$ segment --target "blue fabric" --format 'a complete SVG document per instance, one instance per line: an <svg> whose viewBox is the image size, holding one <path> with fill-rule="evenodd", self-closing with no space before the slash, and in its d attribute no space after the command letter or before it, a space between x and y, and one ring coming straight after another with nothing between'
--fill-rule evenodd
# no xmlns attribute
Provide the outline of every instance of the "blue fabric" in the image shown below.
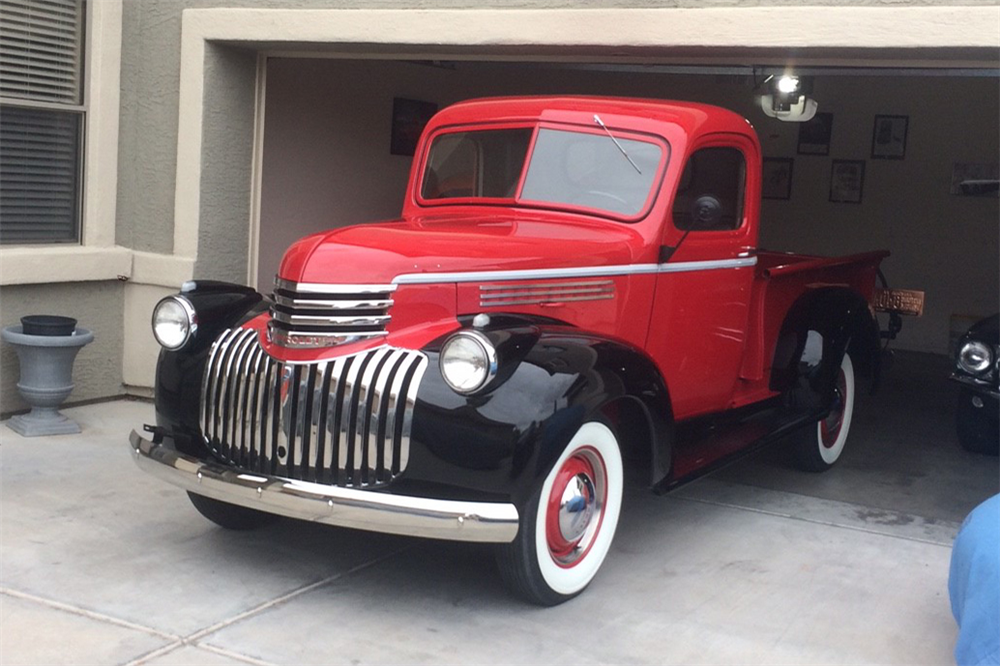
<svg viewBox="0 0 1000 666"><path fill-rule="evenodd" d="M981 504L968 515L953 545L948 586L953 614L959 626L959 635L955 650L955 661L961 666L1000 664L1000 494Z"/></svg>

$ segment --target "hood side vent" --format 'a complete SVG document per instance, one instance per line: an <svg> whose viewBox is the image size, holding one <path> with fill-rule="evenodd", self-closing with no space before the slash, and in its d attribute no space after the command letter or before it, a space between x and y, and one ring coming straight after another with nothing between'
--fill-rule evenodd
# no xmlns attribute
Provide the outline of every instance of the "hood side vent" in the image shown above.
<svg viewBox="0 0 1000 666"><path fill-rule="evenodd" d="M615 286L613 280L584 280L582 281L560 281L526 284L497 284L480 286L480 307L484 308L551 304L580 301L591 301L615 298Z"/></svg>

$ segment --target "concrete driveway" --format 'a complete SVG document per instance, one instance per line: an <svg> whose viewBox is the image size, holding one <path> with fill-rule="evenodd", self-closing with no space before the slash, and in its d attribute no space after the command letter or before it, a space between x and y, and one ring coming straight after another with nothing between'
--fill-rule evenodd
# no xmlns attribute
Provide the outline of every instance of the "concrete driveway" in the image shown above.
<svg viewBox="0 0 1000 666"><path fill-rule="evenodd" d="M151 404L122 401L66 410L85 428L81 436L25 439L1 427L0 604L0 661L4 664L197 664L548 663L949 664L956 634L945 591L951 543L964 513L998 489L997 461L958 451L946 416L953 387L937 380L940 361L921 360L878 397L859 404L849 452L839 466L825 475L805 475L786 468L777 454L764 454L661 498L641 491L629 493L616 542L602 572L584 594L561 607L540 610L509 598L502 587L489 547L407 539L284 520L256 533L233 533L215 527L195 512L183 492L142 474L133 463L126 443L129 430L153 419Z"/></svg>

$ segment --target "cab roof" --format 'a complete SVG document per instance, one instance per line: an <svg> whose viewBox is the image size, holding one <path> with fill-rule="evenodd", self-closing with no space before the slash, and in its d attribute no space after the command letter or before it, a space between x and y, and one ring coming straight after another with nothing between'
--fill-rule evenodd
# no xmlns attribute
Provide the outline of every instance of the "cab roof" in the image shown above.
<svg viewBox="0 0 1000 666"><path fill-rule="evenodd" d="M596 113L609 125L629 126L628 118L634 118L644 123L651 121L677 125L690 136L719 132L731 132L756 136L752 126L743 116L732 111L712 105L688 102L635 98L592 96L521 96L471 99L449 106L438 113L427 126L427 130L432 131L446 126L485 123L539 121L570 122L591 124Z"/></svg>

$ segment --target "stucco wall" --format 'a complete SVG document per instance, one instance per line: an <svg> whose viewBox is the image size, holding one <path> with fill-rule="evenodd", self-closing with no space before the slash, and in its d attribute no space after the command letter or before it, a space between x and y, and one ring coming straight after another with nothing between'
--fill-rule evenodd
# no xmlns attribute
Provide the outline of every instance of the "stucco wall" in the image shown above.
<svg viewBox="0 0 1000 666"><path fill-rule="evenodd" d="M206 52L205 96L211 102L206 104L200 208L199 247L194 276L203 279L215 279L243 283L247 276L248 234L251 194L251 168L253 157L253 121L255 105L256 53L212 44Z"/></svg>
<svg viewBox="0 0 1000 666"><path fill-rule="evenodd" d="M118 282L92 282L88 283L60 283L44 285L7 286L0 289L1 308L0 313L0 326L18 325L20 317L31 314L56 314L77 318L80 326L93 332L96 340L79 351L74 369L75 388L67 402L75 402L117 395L122 393L122 366L121 357L123 342L122 313L122 284ZM28 408L15 389L19 374L19 364L16 353L10 345L0 345L0 415Z"/></svg>
<svg viewBox="0 0 1000 666"><path fill-rule="evenodd" d="M325 228L398 215L411 159L388 154L392 99L396 95L447 104L470 96L537 93L595 93L686 99L716 103L747 115L759 130L765 156L795 159L791 200L763 202L761 246L830 255L888 248L894 255L883 264L892 285L926 290L927 306L924 318L907 320L900 348L945 352L951 315L987 315L997 310L1000 251L997 228L998 199L953 196L948 193L953 162L995 162L1000 151L1000 100L995 79L928 77L827 77L816 80L814 94L824 111L835 114L830 156L796 155L798 125L766 118L754 104L752 83L739 77L689 76L598 72L509 65L458 63L454 70L391 62L300 59L276 59L269 62L261 216L260 289L268 289L284 248L297 237ZM905 160L870 160L873 124L876 113L910 116ZM859 205L828 202L831 159L866 159L863 203ZM976 100L974 107L957 100Z"/></svg>
<svg viewBox="0 0 1000 666"><path fill-rule="evenodd" d="M181 16L184 8L241 7L266 8L461 8L506 7L515 8L628 7L680 7L691 8L757 6L925 6L942 5L965 6L990 6L999 4L996 0L815 0L805 3L793 0L594 0L585 3L575 0L407 0L124 0L121 84L122 88L119 151L121 170L119 181L117 238L119 244L140 250L169 253L173 244L172 229L176 159Z"/></svg>

